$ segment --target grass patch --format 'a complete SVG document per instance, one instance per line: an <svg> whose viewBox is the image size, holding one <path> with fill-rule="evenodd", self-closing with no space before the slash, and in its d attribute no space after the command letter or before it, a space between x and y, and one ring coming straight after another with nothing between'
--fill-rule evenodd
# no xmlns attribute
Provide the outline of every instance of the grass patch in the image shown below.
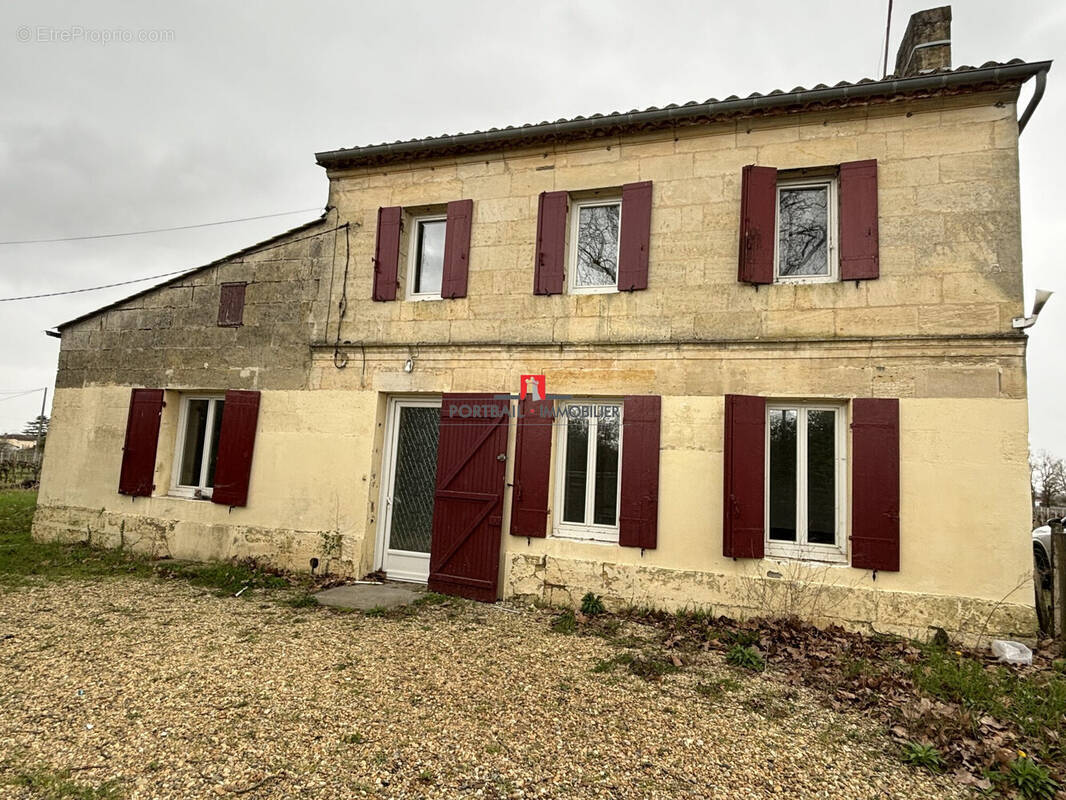
<svg viewBox="0 0 1066 800"><path fill-rule="evenodd" d="M729 664L735 666L753 671L760 672L765 669L765 663L763 658L759 652L753 647L749 645L734 644L727 652L725 659Z"/></svg>
<svg viewBox="0 0 1066 800"><path fill-rule="evenodd" d="M715 699L719 699L741 688L740 682L733 678L720 678L705 682L701 681L696 684L695 689L698 694L704 697Z"/></svg>
<svg viewBox="0 0 1066 800"><path fill-rule="evenodd" d="M10 588L50 581L134 577L144 579L180 580L194 586L210 589L221 595L249 596L256 589L298 606L310 606L306 598L313 583L309 576L290 576L263 567L250 560L235 562L189 562L154 559L122 549L94 547L86 543L63 544L33 541L30 531L37 494L31 491L0 491L0 588ZM295 598L290 595L294 589L302 590Z"/></svg>
<svg viewBox="0 0 1066 800"><path fill-rule="evenodd" d="M122 797L117 781L109 781L96 785L77 782L71 779L69 771L63 770L41 769L19 772L9 784L29 790L32 796L48 800L110 800Z"/></svg>

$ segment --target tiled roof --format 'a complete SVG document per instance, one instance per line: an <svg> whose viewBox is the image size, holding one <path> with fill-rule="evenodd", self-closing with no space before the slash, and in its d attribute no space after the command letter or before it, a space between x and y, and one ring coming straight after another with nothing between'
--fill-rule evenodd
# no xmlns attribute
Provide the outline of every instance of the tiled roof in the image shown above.
<svg viewBox="0 0 1066 800"><path fill-rule="evenodd" d="M1019 58L1006 62L988 62L979 67L963 66L902 78L891 75L879 80L867 78L854 82L841 81L832 86L822 83L809 88L799 86L789 90L776 89L766 94L753 93L744 98L733 95L721 100L717 98L628 111L598 114L470 132L464 132L321 152L316 155L319 164L328 168L340 168L384 163L405 159L482 151L549 140L600 138L628 131L682 124L695 124L738 116L762 115L841 106L856 102L866 102L1006 85L1019 85L1036 73L1049 67L1051 62L1026 63Z"/></svg>

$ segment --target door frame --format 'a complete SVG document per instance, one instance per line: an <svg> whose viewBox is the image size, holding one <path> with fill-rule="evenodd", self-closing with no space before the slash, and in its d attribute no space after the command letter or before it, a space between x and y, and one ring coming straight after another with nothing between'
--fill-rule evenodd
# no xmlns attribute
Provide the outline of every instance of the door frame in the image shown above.
<svg viewBox="0 0 1066 800"><path fill-rule="evenodd" d="M388 538L393 506L386 500L394 486L400 409L404 407L417 407L440 408L442 404L442 395L392 395L387 398L380 476L379 499L374 561L374 570L384 570L388 553ZM407 571L396 571L386 574L390 580L424 583L428 580L430 553L425 553L426 577ZM412 561L421 560L422 554L411 554ZM406 551L396 550L396 554L401 558Z"/></svg>

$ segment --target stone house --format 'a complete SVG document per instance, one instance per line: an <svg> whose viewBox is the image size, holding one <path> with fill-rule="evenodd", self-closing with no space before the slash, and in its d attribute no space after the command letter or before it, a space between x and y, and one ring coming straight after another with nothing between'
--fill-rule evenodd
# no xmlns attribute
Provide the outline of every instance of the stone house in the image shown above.
<svg viewBox="0 0 1066 800"><path fill-rule="evenodd" d="M33 533L41 539L82 540L179 558L255 558L285 568L361 576L375 571L481 600L520 596L573 605L589 590L611 602L708 608L727 614L790 613L865 629L923 635L934 625L961 636L1033 634L1024 333L1011 327L1023 306L1017 141L1035 102L1018 119L1019 88L1034 77L1041 91L1050 62L950 67L949 8L916 14L888 78L318 153L330 180L323 217L57 327L61 342L56 397Z"/></svg>

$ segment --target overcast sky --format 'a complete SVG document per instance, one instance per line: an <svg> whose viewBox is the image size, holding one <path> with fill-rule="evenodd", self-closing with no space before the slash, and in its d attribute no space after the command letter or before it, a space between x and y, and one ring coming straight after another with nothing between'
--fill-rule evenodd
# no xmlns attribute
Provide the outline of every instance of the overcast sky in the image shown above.
<svg viewBox="0 0 1066 800"><path fill-rule="evenodd" d="M140 230L323 207L327 188L324 172L314 164L314 151L541 120L879 76L887 0L782 2L632 1L388 3L62 2L7 0L0 9L0 241ZM1050 72L1047 94L1020 143L1026 288L1060 289L1031 333L1029 353L1031 443L1066 457L1063 356L1066 339L1066 284L1061 280L1066 223L1061 200L1065 176L1061 143L1066 124L1066 61ZM0 297L93 286L199 265L316 216L318 211L269 220L157 235L65 243L0 246ZM39 411L40 394L5 400L5 392L53 385L58 346L43 330L128 294L136 287L0 305L0 430L18 430ZM1001 0L965 0L953 3L953 58L955 66L1018 57L1032 61L1066 56L1066 2L1024 0L1004 6ZM934 4L896 0L890 63L910 13ZM114 31L150 42L103 41Z"/></svg>

